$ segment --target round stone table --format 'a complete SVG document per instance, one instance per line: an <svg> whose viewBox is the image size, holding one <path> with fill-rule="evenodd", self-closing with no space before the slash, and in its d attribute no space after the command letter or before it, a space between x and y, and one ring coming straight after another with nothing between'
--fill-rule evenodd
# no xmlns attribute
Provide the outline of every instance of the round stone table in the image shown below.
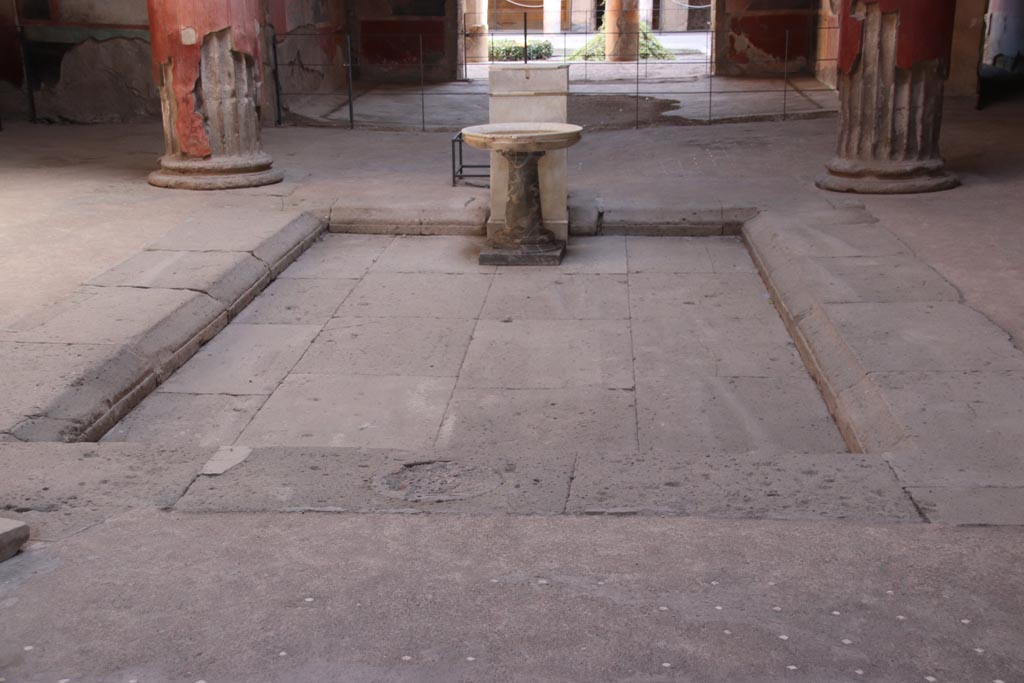
<svg viewBox="0 0 1024 683"><path fill-rule="evenodd" d="M583 129L577 125L557 123L502 123L468 127L462 130L464 142L474 148L500 153L508 162L509 167L507 200L504 225L490 236L487 246L480 254L479 262L483 265L558 265L564 256L566 244L543 226L538 161L546 152L570 147L581 139Z"/></svg>

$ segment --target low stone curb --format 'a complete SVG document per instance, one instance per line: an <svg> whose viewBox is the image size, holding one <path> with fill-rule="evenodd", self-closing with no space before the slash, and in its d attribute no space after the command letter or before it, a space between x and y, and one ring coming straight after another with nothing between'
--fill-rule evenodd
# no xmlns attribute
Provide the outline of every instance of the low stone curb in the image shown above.
<svg viewBox="0 0 1024 683"><path fill-rule="evenodd" d="M95 441L211 339L326 229L326 217L308 213L264 214L233 211L221 221L215 216L188 221L148 248L82 286L68 298L0 334L0 356L14 368L11 388L26 384L17 380L19 367L33 384L27 396L8 397L0 408L0 439L24 441Z"/></svg>
<svg viewBox="0 0 1024 683"><path fill-rule="evenodd" d="M397 235L454 235L477 236L486 234L486 224L491 211L485 201L474 197L463 203L425 208L396 206L368 206L364 207L335 205L330 212L330 231L343 233Z"/></svg>
<svg viewBox="0 0 1024 683"><path fill-rule="evenodd" d="M742 235L778 310L851 451L878 455L886 461L922 514L932 522L959 525L1024 525L1024 459L1019 456L1019 443L1024 434L1024 355L1011 345L1009 335L962 301L959 292L911 252L862 208L848 207L834 211L763 213L743 227Z"/></svg>

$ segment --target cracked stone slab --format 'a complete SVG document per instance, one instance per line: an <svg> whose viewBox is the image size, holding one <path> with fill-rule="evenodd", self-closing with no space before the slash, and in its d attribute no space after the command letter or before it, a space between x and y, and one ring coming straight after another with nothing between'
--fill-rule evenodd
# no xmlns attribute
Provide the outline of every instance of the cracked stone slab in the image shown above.
<svg viewBox="0 0 1024 683"><path fill-rule="evenodd" d="M143 251L93 279L87 284L107 287L116 286L169 289L181 289L202 292L219 301L227 308L239 301L254 287L260 288L262 281L270 280L267 265L246 252L190 251L165 251L150 250Z"/></svg>
<svg viewBox="0 0 1024 683"><path fill-rule="evenodd" d="M887 455L904 484L919 486L1024 486L1024 453L1020 450L1024 439L1024 372L886 373L874 375L872 379L881 387L916 448Z"/></svg>
<svg viewBox="0 0 1024 683"><path fill-rule="evenodd" d="M458 376L476 323L472 320L421 318L370 318L341 317L331 319L292 371L301 374L353 374L452 377Z"/></svg>
<svg viewBox="0 0 1024 683"><path fill-rule="evenodd" d="M163 237L146 248L154 250L210 252L248 252L272 269L283 266L297 246L304 246L324 230L326 223L323 219L310 213L286 212L282 213L237 207L229 209L209 209L184 219Z"/></svg>
<svg viewBox="0 0 1024 683"><path fill-rule="evenodd" d="M358 282L358 279L303 279L282 277L273 282L234 319L236 323L267 324L322 325L328 321Z"/></svg>
<svg viewBox="0 0 1024 683"><path fill-rule="evenodd" d="M841 335L867 372L916 371L1024 371L1024 354L1013 346L1008 335L990 322L986 317L965 305L949 302L928 303L870 303L828 304L825 309Z"/></svg>
<svg viewBox="0 0 1024 683"><path fill-rule="evenodd" d="M480 317L487 319L625 319L629 317L629 309L627 279L624 275L590 274L574 274L547 271L527 272L503 270L493 281Z"/></svg>
<svg viewBox="0 0 1024 683"><path fill-rule="evenodd" d="M680 444L687 444L688 450L712 453L736 453L766 450L803 453L846 451L845 444L812 381L806 377L741 378L696 377L684 382L660 379L638 379L636 391L640 449L678 450Z"/></svg>
<svg viewBox="0 0 1024 683"><path fill-rule="evenodd" d="M370 235L328 234L314 244L282 273L280 277L291 278L339 279L357 279L363 277L370 267L394 238L390 236Z"/></svg>
<svg viewBox="0 0 1024 683"><path fill-rule="evenodd" d="M883 459L878 457L843 453L807 454L764 452L733 454L683 453L659 450L640 454L613 454L598 452L583 454L578 461L567 511L576 514L654 514L775 519L838 519L873 523L922 522L915 507Z"/></svg>
<svg viewBox="0 0 1024 683"><path fill-rule="evenodd" d="M290 374L271 396L239 438L236 444L256 447L271 446L309 446L391 448L407 450L422 450L432 446L455 382L455 378Z"/></svg>
<svg viewBox="0 0 1024 683"><path fill-rule="evenodd" d="M932 522L951 525L1020 526L1024 525L1024 487L998 486L957 486L953 487L908 487L909 492L922 511Z"/></svg>
<svg viewBox="0 0 1024 683"><path fill-rule="evenodd" d="M29 539L30 533L28 525L21 521L0 517L0 563L14 556Z"/></svg>
<svg viewBox="0 0 1024 683"><path fill-rule="evenodd" d="M321 329L314 325L258 325L233 323L229 325L166 382L159 388L161 392L196 394L266 395L272 393L294 366Z"/></svg>
<svg viewBox="0 0 1024 683"><path fill-rule="evenodd" d="M633 391L592 387L578 387L562 389L467 389L458 387L453 394L437 439L439 448L507 448L517 446L524 449L548 449L555 452L566 450L577 451L594 448L628 451L636 448L636 421Z"/></svg>
<svg viewBox="0 0 1024 683"><path fill-rule="evenodd" d="M121 511L140 507L163 508L173 505L189 485L212 454L212 449L130 444L81 444L33 443L29 444L0 444L0 510L2 514L27 523L32 527L33 538L40 540L56 540L78 532Z"/></svg>
<svg viewBox="0 0 1024 683"><path fill-rule="evenodd" d="M200 477L174 508L179 511L200 512L311 511L460 513L561 515L566 501L575 454L570 452L481 449L404 451L398 450L342 448L258 448L226 473L216 477ZM422 482L416 489L398 477L432 463L453 463L460 468L456 477L446 476L443 470Z"/></svg>
<svg viewBox="0 0 1024 683"><path fill-rule="evenodd" d="M629 323L624 320L479 320L458 379L460 388L552 389L588 386L626 389L633 387Z"/></svg>
<svg viewBox="0 0 1024 683"><path fill-rule="evenodd" d="M476 319L479 315L492 279L492 275L472 273L454 275L439 273L381 273L373 272L364 277L337 312L336 316L367 317L419 317Z"/></svg>
<svg viewBox="0 0 1024 683"><path fill-rule="evenodd" d="M233 443L265 401L265 396L237 396L222 394L187 394L156 391L148 396L100 439L104 443L128 442L209 448Z"/></svg>

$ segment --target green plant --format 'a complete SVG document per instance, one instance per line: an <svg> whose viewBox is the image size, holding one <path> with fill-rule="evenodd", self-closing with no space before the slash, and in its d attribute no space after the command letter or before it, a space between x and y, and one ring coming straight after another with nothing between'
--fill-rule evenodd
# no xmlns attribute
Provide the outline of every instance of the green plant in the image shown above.
<svg viewBox="0 0 1024 683"><path fill-rule="evenodd" d="M489 60L493 62L510 61L524 61L522 43L507 39L500 39L490 42ZM527 51L527 58L532 61L548 59L553 56L553 47L550 41L544 40L534 40L528 42Z"/></svg>
<svg viewBox="0 0 1024 683"><path fill-rule="evenodd" d="M656 38L647 24L641 21L639 30L640 34L639 59L666 60L673 60L673 54L663 45ZM573 61L585 60L594 61L604 61L606 57L606 44L605 27L602 23L600 31L582 47L568 58Z"/></svg>

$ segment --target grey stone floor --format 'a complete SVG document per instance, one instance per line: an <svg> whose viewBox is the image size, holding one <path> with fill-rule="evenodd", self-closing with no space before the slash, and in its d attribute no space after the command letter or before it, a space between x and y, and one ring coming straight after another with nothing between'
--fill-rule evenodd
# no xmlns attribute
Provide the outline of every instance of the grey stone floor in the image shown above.
<svg viewBox="0 0 1024 683"><path fill-rule="evenodd" d="M597 237L573 239L567 260L558 268L494 268L476 264L482 238L330 234L309 250L220 334L104 437L103 441L246 449L244 463L224 476L198 479L176 508L188 510L397 510L599 514L646 513L740 516L859 518L892 521L919 521L884 460L845 455L845 446L739 238ZM449 460L471 468L483 488L438 502L382 495L382 479L413 462Z"/></svg>

